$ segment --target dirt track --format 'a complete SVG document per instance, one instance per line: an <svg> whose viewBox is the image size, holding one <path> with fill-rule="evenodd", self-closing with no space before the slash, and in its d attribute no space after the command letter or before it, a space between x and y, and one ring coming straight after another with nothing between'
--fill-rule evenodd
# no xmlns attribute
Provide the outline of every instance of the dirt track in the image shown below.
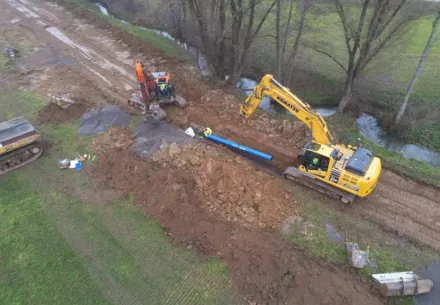
<svg viewBox="0 0 440 305"><path fill-rule="evenodd" d="M186 110L168 109L169 121L178 126L185 126L189 124L208 125L219 134L275 155L279 169L293 162L299 149L307 140L307 130L300 126L260 116L246 125L237 119L238 106L233 99L222 92L208 93L210 89L199 81L198 73L193 67L163 56L160 52L139 41L127 34L97 18L93 14L82 11L67 12L65 8L40 0L6 0L0 2L2 34L9 44L23 51L19 61L22 71L31 84L31 89L44 93L70 94L73 99L82 100L87 97L104 96L109 101L131 111L126 104L127 97L137 89L132 64L135 56L140 52L143 59L148 54L147 64L151 70L168 70L177 78L177 90L191 103ZM398 176L388 171L384 171L379 186L372 196L345 209L349 213L356 213L366 216L388 228L440 251L440 191ZM330 304L349 302L355 304L372 304L380 302L360 285L355 285L338 299L330 299ZM319 267L315 269L317 276L329 277L329 282L337 280L330 274L334 272L346 280L354 280L355 276L320 262ZM269 240L264 249L277 249L288 252L296 250L276 240ZM215 228L210 223L212 218L200 214L200 225L213 234ZM175 232L179 231L159 211L148 209L160 221L166 222ZM294 266L295 262L302 261L301 257L285 257L282 251L280 256ZM363 290L364 300L354 298L354 290ZM242 241L259 232L243 231ZM232 234L229 226L219 223L225 234ZM251 295L262 286L246 286L243 290L252 290ZM279 291L267 294L267 297L292 292L287 288L283 293ZM215 240L207 240L214 246L207 253L215 253ZM305 271L311 261L301 262ZM255 243L246 246L259 248L261 244ZM75 13L88 21L75 19ZM193 231L189 228L180 232L189 234ZM234 261L234 253L230 252L230 260ZM177 236L178 240L184 240L183 236ZM176 213L185 211L180 207ZM335 288L325 286L324 290ZM260 300L267 300L263 294ZM269 277L268 283L275 280ZM319 299L324 305L326 300ZM308 298L303 295L298 298ZM300 304L310 304L304 301Z"/></svg>

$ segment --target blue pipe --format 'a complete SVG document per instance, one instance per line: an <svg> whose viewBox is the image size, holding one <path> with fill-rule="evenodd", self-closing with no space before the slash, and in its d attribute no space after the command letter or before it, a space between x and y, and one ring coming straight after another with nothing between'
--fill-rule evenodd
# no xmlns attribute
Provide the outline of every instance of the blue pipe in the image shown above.
<svg viewBox="0 0 440 305"><path fill-rule="evenodd" d="M264 153L245 146L236 143L219 137L211 134L212 135L207 135L206 138L214 142L216 142L231 147L238 149L251 154L259 157L266 160L271 161L273 160L273 156Z"/></svg>

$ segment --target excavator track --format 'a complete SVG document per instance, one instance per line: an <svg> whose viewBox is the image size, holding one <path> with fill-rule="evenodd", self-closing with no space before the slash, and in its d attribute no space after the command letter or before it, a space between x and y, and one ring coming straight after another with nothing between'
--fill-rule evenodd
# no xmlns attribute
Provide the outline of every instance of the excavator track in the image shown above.
<svg viewBox="0 0 440 305"><path fill-rule="evenodd" d="M33 143L28 145L12 151L0 156L0 176L6 173L19 168L25 165L34 161L40 157L43 151L42 145L38 142Z"/></svg>
<svg viewBox="0 0 440 305"><path fill-rule="evenodd" d="M285 178L296 183L303 185L332 197L339 200L345 204L349 204L353 203L356 197L355 195L349 193L331 186L317 179L312 175L305 173L301 172L298 168L294 167L290 167L286 169L283 175Z"/></svg>

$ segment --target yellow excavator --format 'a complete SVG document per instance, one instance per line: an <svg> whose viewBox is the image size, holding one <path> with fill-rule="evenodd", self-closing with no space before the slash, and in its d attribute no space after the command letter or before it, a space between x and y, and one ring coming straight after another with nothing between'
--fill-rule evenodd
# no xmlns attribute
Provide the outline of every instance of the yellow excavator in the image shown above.
<svg viewBox="0 0 440 305"><path fill-rule="evenodd" d="M43 150L39 141L41 137L40 135L30 122L21 117L20 117L4 122L0 122L0 176L8 172L16 169L37 159L42 154Z"/></svg>
<svg viewBox="0 0 440 305"><path fill-rule="evenodd" d="M370 150L343 144L331 144L333 138L323 117L312 109L310 105L302 101L289 90L274 79L272 75L265 75L241 108L240 115L246 119L252 115L264 97L268 96L281 105L310 128L312 132L312 141L305 146L298 157L298 167L289 167L284 173L284 177L288 179L322 192L339 199L346 204L352 203L356 197L366 197L375 189L381 172L381 160L373 155Z"/></svg>

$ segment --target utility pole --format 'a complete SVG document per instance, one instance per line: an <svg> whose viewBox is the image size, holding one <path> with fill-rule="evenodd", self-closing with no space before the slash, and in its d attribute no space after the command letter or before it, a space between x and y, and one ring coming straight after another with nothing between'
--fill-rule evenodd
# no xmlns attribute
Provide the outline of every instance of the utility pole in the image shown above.
<svg viewBox="0 0 440 305"><path fill-rule="evenodd" d="M429 38L423 54L419 62L419 64L406 92L401 106L396 117L395 123L397 126L400 122L406 109L410 96L421 73L422 69L429 54L432 45L435 39L437 29L439 24L440 16L440 11L439 11L433 23L433 27Z"/></svg>

